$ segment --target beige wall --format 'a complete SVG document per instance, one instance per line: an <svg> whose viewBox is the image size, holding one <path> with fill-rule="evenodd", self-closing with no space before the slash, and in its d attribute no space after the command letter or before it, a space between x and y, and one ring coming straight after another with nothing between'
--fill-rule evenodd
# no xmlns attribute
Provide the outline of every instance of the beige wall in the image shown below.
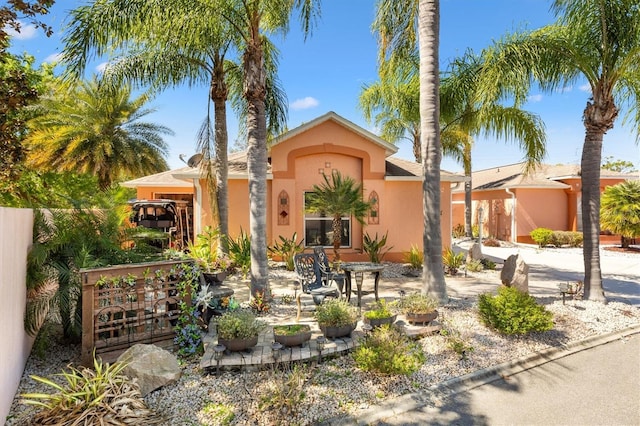
<svg viewBox="0 0 640 426"><path fill-rule="evenodd" d="M33 213L31 209L16 209L0 207L0 264L0 293L5 301L2 310L2 325L0 329L0 338L3 348L0 352L0 419L4 420L8 413L34 340L25 333L23 320L26 306L26 257L32 241Z"/></svg>

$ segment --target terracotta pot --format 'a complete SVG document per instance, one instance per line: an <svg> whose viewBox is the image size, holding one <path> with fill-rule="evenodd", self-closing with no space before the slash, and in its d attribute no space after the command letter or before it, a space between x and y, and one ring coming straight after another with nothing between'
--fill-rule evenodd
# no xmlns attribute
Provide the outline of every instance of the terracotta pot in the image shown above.
<svg viewBox="0 0 640 426"><path fill-rule="evenodd" d="M365 317L364 320L365 323L370 324L373 328L382 326L380 325L388 324L392 324L396 321L397 315L393 315L393 316L385 318L374 318L370 319Z"/></svg>
<svg viewBox="0 0 640 426"><path fill-rule="evenodd" d="M276 334L274 331L274 341L281 343L284 347L298 346L302 346L306 342L310 340L312 334L309 326L305 326L305 327L295 334L288 335Z"/></svg>
<svg viewBox="0 0 640 426"><path fill-rule="evenodd" d="M432 312L424 314L408 313L406 315L407 321L411 324L427 324L435 320L438 316L438 311L436 310Z"/></svg>
<svg viewBox="0 0 640 426"><path fill-rule="evenodd" d="M356 323L340 326L320 326L320 328L326 338L335 338L349 336L354 329L356 328L357 322Z"/></svg>
<svg viewBox="0 0 640 426"><path fill-rule="evenodd" d="M238 351L242 351L253 347L257 345L258 340L258 336L248 338L242 338L226 339L218 338L218 343L224 345L226 349L233 352Z"/></svg>

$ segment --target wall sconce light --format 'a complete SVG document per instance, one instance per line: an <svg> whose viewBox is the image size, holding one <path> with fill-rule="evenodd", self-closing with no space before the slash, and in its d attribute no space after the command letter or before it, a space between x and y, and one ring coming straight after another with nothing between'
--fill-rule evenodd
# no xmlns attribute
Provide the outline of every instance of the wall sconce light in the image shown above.
<svg viewBox="0 0 640 426"><path fill-rule="evenodd" d="M224 355L224 351L227 350L225 346L221 344L218 344L214 346L214 358L216 361L216 376L219 376L219 370L220 362Z"/></svg>

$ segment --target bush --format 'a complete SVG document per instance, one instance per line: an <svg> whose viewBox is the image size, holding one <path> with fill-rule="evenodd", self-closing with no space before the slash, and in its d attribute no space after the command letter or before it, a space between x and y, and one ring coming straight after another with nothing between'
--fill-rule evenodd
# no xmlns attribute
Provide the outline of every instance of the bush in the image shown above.
<svg viewBox="0 0 640 426"><path fill-rule="evenodd" d="M218 337L227 340L238 338L251 338L257 336L266 326L265 322L257 319L253 313L253 312L246 310L235 310L237 311L228 312L219 317L216 322Z"/></svg>
<svg viewBox="0 0 640 426"><path fill-rule="evenodd" d="M581 232L565 231L554 231L553 234L551 243L557 247L567 246L572 247L581 247L583 240L583 236Z"/></svg>
<svg viewBox="0 0 640 426"><path fill-rule="evenodd" d="M553 230L546 228L537 228L530 232L530 235L534 242L537 243L540 248L552 244L553 240Z"/></svg>
<svg viewBox="0 0 640 426"><path fill-rule="evenodd" d="M553 314L547 310L544 306L538 305L535 298L513 287L501 286L496 297L490 294L483 294L479 296L479 309L480 317L484 324L504 334L526 334L533 331L545 331L553 329Z"/></svg>
<svg viewBox="0 0 640 426"><path fill-rule="evenodd" d="M414 268L422 268L424 260L424 256L422 251L416 246L412 244L410 251L405 253L405 257L404 258L405 262L410 264Z"/></svg>
<svg viewBox="0 0 640 426"><path fill-rule="evenodd" d="M405 374L407 375L419 370L421 366L425 361L426 357L421 347L418 343L412 341L395 327L388 325L384 325L371 331L370 333L353 353L354 360L357 366L363 370L368 371L375 371L384 374Z"/></svg>
<svg viewBox="0 0 640 426"><path fill-rule="evenodd" d="M380 263L385 255L392 247L385 248L388 236L388 232L379 238L377 232L376 233L374 239L367 233L365 233L364 238L363 250L369 255L369 258L372 263Z"/></svg>
<svg viewBox="0 0 640 426"><path fill-rule="evenodd" d="M497 269L496 268L496 263L491 260L487 258L482 258L480 261L484 269L493 270Z"/></svg>
<svg viewBox="0 0 640 426"><path fill-rule="evenodd" d="M324 301L316 307L315 317L320 327L335 326L342 326L356 323L358 318L358 312L356 308L343 299L332 299Z"/></svg>
<svg viewBox="0 0 640 426"><path fill-rule="evenodd" d="M303 239L297 244L297 234L295 231L290 239L280 236L279 235L280 242L276 241L273 246L268 248L269 251L281 257L285 264L287 270L292 271L294 270L294 259L295 255L303 251Z"/></svg>
<svg viewBox="0 0 640 426"><path fill-rule="evenodd" d="M484 267L481 261L476 259L471 259L466 265L466 270L472 272L477 272L481 271L485 268Z"/></svg>

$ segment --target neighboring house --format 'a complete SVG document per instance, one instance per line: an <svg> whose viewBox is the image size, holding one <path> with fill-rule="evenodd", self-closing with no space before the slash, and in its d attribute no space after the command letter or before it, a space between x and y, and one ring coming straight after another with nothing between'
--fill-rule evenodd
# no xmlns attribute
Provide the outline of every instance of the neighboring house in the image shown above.
<svg viewBox="0 0 640 426"><path fill-rule="evenodd" d="M579 165L541 165L528 175L524 174L525 162L472 172L472 222L477 225L481 207L482 210L483 236L489 236L505 241L533 243L529 233L536 228L543 227L554 230L573 231L582 231L581 208L581 178ZM464 224L464 188L461 186L453 191L453 226ZM600 188L602 192L606 187L628 180L637 179L637 176L603 169L601 173ZM602 234L601 242L617 242L620 238Z"/></svg>
<svg viewBox="0 0 640 426"><path fill-rule="evenodd" d="M367 256L363 252L363 237L365 233L381 237L388 232L387 247L393 247L384 259L400 261L414 244L422 249L422 233L423 229L421 164L393 157L397 150L395 146L333 112L330 112L279 136L269 148L269 165L267 179L267 199L268 205L267 232L269 245L278 240L278 236L289 238L296 232L299 239L304 238L305 247L320 245L330 247L331 218L305 212L304 204L305 194L312 190L313 185L322 183L324 174L330 175L333 170L337 170L363 184L365 200L374 201L374 208L366 218L364 226L351 217L344 217L341 256L344 260L366 260ZM138 198L178 198L192 201L186 208L193 215L192 222L196 234L207 225L212 225L206 183L198 168L187 167L125 182L123 186L136 188ZM249 203L246 152L229 154L229 232L232 237L249 228ZM443 248L451 245L451 186L463 181L465 176L441 171L441 220Z"/></svg>

